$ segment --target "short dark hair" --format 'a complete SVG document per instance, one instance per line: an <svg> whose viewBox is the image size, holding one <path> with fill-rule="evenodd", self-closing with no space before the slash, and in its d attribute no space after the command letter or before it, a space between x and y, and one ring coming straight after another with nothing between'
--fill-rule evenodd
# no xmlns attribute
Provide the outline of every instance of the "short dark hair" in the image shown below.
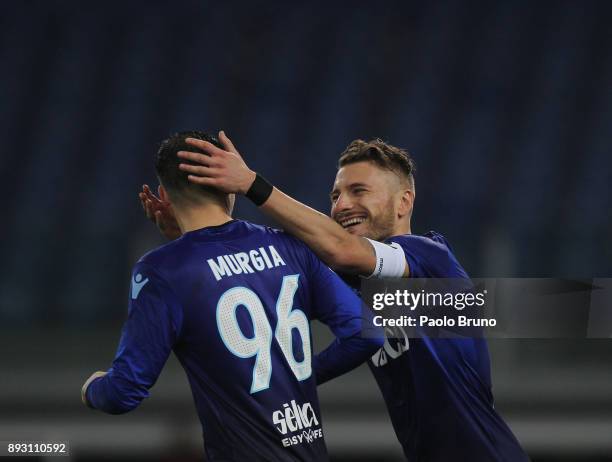
<svg viewBox="0 0 612 462"><path fill-rule="evenodd" d="M155 168L160 181L174 200L189 199L193 202L201 198L206 198L223 199L226 194L212 187L194 184L187 179L188 173L179 169L179 163L185 163L189 164L193 162L180 158L176 155L180 151L186 151L197 152L205 154L202 150L186 143L186 138L193 138L207 141L220 148L224 149L218 139L214 136L204 132L194 130L179 132L162 141L155 157Z"/></svg>
<svg viewBox="0 0 612 462"><path fill-rule="evenodd" d="M368 141L358 139L351 142L341 154L338 163L338 169L349 164L366 161L372 162L384 169L392 171L402 178L406 179L411 187L414 189L414 176L416 168L414 161L408 152L400 148L391 145L379 139L375 139Z"/></svg>

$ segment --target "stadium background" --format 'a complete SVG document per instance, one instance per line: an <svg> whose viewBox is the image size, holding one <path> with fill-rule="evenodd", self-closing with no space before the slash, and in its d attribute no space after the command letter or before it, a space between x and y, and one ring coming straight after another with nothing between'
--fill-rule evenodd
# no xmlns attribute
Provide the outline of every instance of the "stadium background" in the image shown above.
<svg viewBox="0 0 612 462"><path fill-rule="evenodd" d="M0 190L3 198L0 251L0 440L69 440L75 460L190 461L202 454L200 431L185 377L172 358L148 401L132 414L116 417L91 412L80 405L79 388L93 370L108 368L125 314L130 267L142 253L163 243L155 228L144 219L136 194L143 183L156 184L151 159L159 140L182 128L225 129L251 164L287 193L325 212L337 156L351 139L379 137L410 150L418 165L414 232L436 229L446 235L469 273L483 277L567 276L572 277L611 276L612 207L610 130L612 126L612 3L603 1L538 1L334 2L308 3L167 1L82 2L68 1L2 1L0 19ZM535 461L612 461L612 341L508 340L491 342L497 406ZM334 460L402 460L378 391L366 368L320 388L327 441ZM240 200L236 216L269 224L254 207Z"/></svg>

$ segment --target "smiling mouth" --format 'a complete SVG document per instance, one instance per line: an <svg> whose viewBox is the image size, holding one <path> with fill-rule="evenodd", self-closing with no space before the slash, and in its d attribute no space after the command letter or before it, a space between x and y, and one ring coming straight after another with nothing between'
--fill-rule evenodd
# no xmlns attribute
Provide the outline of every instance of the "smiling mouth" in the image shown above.
<svg viewBox="0 0 612 462"><path fill-rule="evenodd" d="M346 229L357 225L362 223L367 219L364 217L354 217L350 218L341 220L338 221L341 226Z"/></svg>

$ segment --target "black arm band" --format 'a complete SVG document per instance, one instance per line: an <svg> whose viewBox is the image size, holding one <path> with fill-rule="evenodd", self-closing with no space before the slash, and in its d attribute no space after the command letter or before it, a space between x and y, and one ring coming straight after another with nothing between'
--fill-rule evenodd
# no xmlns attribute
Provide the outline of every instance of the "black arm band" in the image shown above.
<svg viewBox="0 0 612 462"><path fill-rule="evenodd" d="M261 206L269 197L272 193L273 189L273 185L271 184L264 178L258 174L256 174L256 178L245 195L249 199L257 206Z"/></svg>

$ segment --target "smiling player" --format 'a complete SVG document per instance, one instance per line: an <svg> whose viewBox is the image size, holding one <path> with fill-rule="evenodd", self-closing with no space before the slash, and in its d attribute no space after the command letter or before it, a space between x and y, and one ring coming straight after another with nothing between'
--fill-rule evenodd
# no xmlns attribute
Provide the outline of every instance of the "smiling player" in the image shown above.
<svg viewBox="0 0 612 462"><path fill-rule="evenodd" d="M339 272L369 277L468 278L443 236L433 231L421 236L411 235L411 217L415 196L412 160L405 151L378 140L352 142L340 156L337 175L331 194L333 220L287 196L249 169L229 140L221 133L228 150L219 149L209 143L192 140L188 144L205 151L206 155L190 152L178 153L181 158L201 165L180 165L192 182L246 195L259 205L261 210L276 220L289 232L305 242L324 261ZM383 395L397 436L409 461L447 462L451 461L494 461L518 462L529 460L511 431L494 408L490 372L490 362L486 341L482 338L447 339L422 337L408 341L389 340L368 363Z"/></svg>

